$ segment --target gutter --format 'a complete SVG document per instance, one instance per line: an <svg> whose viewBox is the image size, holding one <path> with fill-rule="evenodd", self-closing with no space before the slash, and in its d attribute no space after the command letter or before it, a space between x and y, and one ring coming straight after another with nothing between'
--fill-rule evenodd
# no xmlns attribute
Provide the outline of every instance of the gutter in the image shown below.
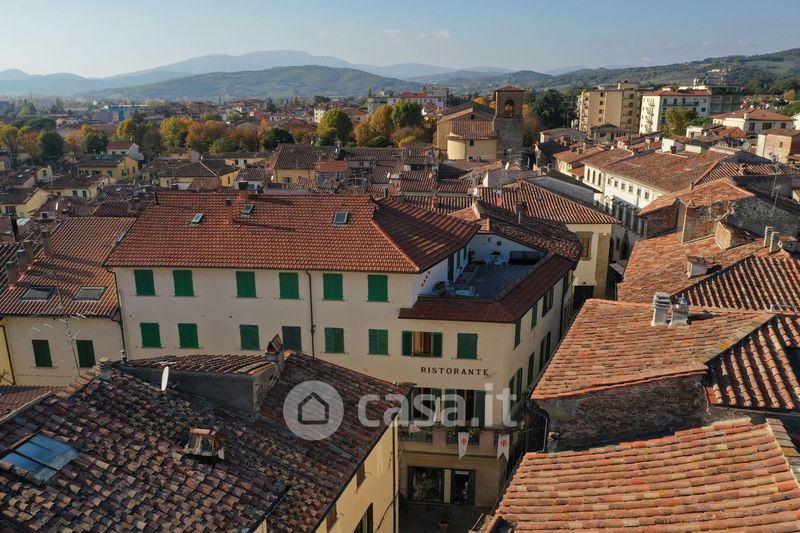
<svg viewBox="0 0 800 533"><path fill-rule="evenodd" d="M310 322L311 342L311 354L314 359L315 357L315 329L313 304L312 291L312 280L310 272L307 270L305 270L308 279L309 301Z"/></svg>

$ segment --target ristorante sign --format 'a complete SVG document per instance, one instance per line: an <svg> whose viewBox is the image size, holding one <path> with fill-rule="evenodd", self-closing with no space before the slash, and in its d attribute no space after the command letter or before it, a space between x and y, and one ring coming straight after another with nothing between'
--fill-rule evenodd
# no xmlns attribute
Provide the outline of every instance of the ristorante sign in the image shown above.
<svg viewBox="0 0 800 533"><path fill-rule="evenodd" d="M473 368L469 369L454 367L430 366L420 366L420 374L445 375L478 376L489 377L489 370L485 368Z"/></svg>

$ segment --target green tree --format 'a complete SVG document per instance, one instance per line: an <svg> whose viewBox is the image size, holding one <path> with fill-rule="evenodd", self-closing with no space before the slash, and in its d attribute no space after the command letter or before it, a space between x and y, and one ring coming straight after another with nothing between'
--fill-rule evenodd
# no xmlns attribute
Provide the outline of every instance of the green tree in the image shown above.
<svg viewBox="0 0 800 533"><path fill-rule="evenodd" d="M159 155L162 149L162 140L160 130L154 126L146 129L142 136L142 140L141 145L142 153L147 160L151 160Z"/></svg>
<svg viewBox="0 0 800 533"><path fill-rule="evenodd" d="M353 132L353 126L349 117L341 109L335 108L327 110L318 124L317 133L323 145L332 145L337 139L343 143L349 141Z"/></svg>
<svg viewBox="0 0 800 533"><path fill-rule="evenodd" d="M377 109L369 119L369 123L374 137L377 136L381 136L386 139L390 139L394 129L394 124L392 120L392 106L384 105Z"/></svg>
<svg viewBox="0 0 800 533"><path fill-rule="evenodd" d="M265 132L263 139L263 148L267 150L275 149L279 143L293 143L296 141L289 131L281 128L270 128Z"/></svg>
<svg viewBox="0 0 800 533"><path fill-rule="evenodd" d="M33 116L37 115L37 111L36 107L32 102L25 100L20 108L18 115L21 116Z"/></svg>
<svg viewBox="0 0 800 533"><path fill-rule="evenodd" d="M215 112L209 112L203 115L203 121L222 121L222 118L220 114Z"/></svg>
<svg viewBox="0 0 800 533"><path fill-rule="evenodd" d="M691 108L678 107L667 111L665 117L665 124L662 130L662 135L667 136L685 135L687 127L691 121L697 118L696 112Z"/></svg>
<svg viewBox="0 0 800 533"><path fill-rule="evenodd" d="M65 111L62 100L61 99L57 97L55 103L51 106L50 110L50 114L63 114Z"/></svg>
<svg viewBox="0 0 800 533"><path fill-rule="evenodd" d="M15 166L16 160L16 156L19 151L19 129L11 125L6 125L0 122L0 146L4 146L8 151L11 158L11 164Z"/></svg>
<svg viewBox="0 0 800 533"><path fill-rule="evenodd" d="M209 150L211 154L215 155L219 155L224 153L236 151L237 147L236 142L232 139L228 137L220 137L213 141Z"/></svg>
<svg viewBox="0 0 800 533"><path fill-rule="evenodd" d="M687 126L703 126L709 124L713 122L712 118L708 116L700 116L702 117L697 117L688 121Z"/></svg>
<svg viewBox="0 0 800 533"><path fill-rule="evenodd" d="M170 117L163 120L160 127L161 136L164 146L171 147L181 147L185 146L186 138L189 132L189 128L193 122L189 117Z"/></svg>
<svg viewBox="0 0 800 533"><path fill-rule="evenodd" d="M536 96L532 109L538 118L544 128L569 127L571 123L576 117L574 106L574 99L570 99L563 93L556 90L550 89Z"/></svg>
<svg viewBox="0 0 800 533"><path fill-rule="evenodd" d="M57 132L45 132L38 136L37 149L38 158L45 162L52 162L63 156L63 150L64 140Z"/></svg>
<svg viewBox="0 0 800 533"><path fill-rule="evenodd" d="M83 136L81 147L84 153L91 154L97 154L104 153L108 144L108 140L106 134L94 129L92 129Z"/></svg>
<svg viewBox="0 0 800 533"><path fill-rule="evenodd" d="M411 101L404 100L391 107L391 117L394 128L397 129L409 127L423 127L423 119L420 105Z"/></svg>
<svg viewBox="0 0 800 533"><path fill-rule="evenodd" d="M800 113L800 102L794 102L782 108L780 112L785 115L789 116L793 116L798 113Z"/></svg>

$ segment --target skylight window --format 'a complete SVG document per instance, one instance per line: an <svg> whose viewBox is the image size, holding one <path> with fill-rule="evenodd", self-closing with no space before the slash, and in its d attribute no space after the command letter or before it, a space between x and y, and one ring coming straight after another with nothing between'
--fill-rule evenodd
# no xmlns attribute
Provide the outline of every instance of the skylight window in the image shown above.
<svg viewBox="0 0 800 533"><path fill-rule="evenodd" d="M247 204L242 208L241 213L243 215L251 215L254 209L254 204Z"/></svg>
<svg viewBox="0 0 800 533"><path fill-rule="evenodd" d="M24 293L21 299L23 300L40 301L46 301L50 299L55 291L55 287L49 286L32 286Z"/></svg>
<svg viewBox="0 0 800 533"><path fill-rule="evenodd" d="M100 300L106 288L104 287L81 287L77 292L74 298L75 300L86 301L96 301Z"/></svg>
<svg viewBox="0 0 800 533"><path fill-rule="evenodd" d="M349 212L345 211L336 211L333 220L333 225L343 225L347 224L349 217Z"/></svg>
<svg viewBox="0 0 800 533"><path fill-rule="evenodd" d="M204 217L204 213L196 213L193 217L191 221L191 224L195 225L200 224Z"/></svg>
<svg viewBox="0 0 800 533"><path fill-rule="evenodd" d="M44 483L63 467L71 461L78 457L78 452L72 447L64 443L41 434L37 434L5 455L2 460L19 468L36 482Z"/></svg>

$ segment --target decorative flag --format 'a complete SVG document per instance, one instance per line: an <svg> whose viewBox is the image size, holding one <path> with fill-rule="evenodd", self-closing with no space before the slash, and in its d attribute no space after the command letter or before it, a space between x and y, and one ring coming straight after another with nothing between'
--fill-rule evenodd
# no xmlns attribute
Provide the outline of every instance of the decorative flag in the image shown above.
<svg viewBox="0 0 800 533"><path fill-rule="evenodd" d="M469 438L470 436L468 432L458 432L459 459L463 457L466 453L469 442Z"/></svg>
<svg viewBox="0 0 800 533"><path fill-rule="evenodd" d="M412 434L420 432L420 429L416 424L412 422L409 426L408 431L411 435Z"/></svg>
<svg viewBox="0 0 800 533"><path fill-rule="evenodd" d="M510 460L509 459L509 452L510 436L507 434L501 434L498 439L497 458L499 459L501 455L505 456L506 461Z"/></svg>

